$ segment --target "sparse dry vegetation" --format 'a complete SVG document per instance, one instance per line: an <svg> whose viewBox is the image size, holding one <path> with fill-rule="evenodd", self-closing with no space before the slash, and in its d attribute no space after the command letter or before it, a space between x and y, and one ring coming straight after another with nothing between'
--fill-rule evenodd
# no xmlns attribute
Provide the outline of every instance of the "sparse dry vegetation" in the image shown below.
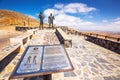
<svg viewBox="0 0 120 80"><path fill-rule="evenodd" d="M38 26L39 25L39 21L38 21L23 14L16 12L8 10L0 10L0 26L7 26L14 25L27 26Z"/></svg>

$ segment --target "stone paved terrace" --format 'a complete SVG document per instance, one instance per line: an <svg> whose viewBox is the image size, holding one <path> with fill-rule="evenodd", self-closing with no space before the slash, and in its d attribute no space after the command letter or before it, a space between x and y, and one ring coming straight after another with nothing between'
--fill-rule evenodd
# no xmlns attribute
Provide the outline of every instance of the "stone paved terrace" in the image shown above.
<svg viewBox="0 0 120 80"><path fill-rule="evenodd" d="M71 60L74 67L74 70L70 72L66 72L56 73L52 75L52 79L55 80L120 80L120 55L116 53L101 47L97 45L92 43L85 40L84 39L83 37L74 35L69 35L72 39L72 48L66 48L68 54ZM36 33L31 41L30 41L29 45L47 45L60 44L57 38L57 37L54 32L56 32L53 30L40 30L42 31L38 31L38 33ZM13 71L13 69L17 63L21 55L21 53L17 55L9 64L0 74L0 80L7 80L11 73L11 68ZM24 80L42 80L42 79L38 77L34 77L35 78L25 79ZM17 79L19 80L23 80L24 79Z"/></svg>

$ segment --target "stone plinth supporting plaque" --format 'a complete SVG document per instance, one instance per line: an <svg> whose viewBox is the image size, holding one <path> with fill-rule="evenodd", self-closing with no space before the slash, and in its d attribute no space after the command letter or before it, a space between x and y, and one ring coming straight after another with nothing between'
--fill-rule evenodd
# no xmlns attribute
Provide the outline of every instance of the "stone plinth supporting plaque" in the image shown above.
<svg viewBox="0 0 120 80"><path fill-rule="evenodd" d="M63 46L64 45L51 45L53 46L47 45L37 45L33 46L28 46L21 58L19 62L13 72L11 76L10 75L10 79L21 78L30 77L44 75L44 79L45 77L46 76L51 76L52 73L61 72L69 71L73 70L73 67L70 60L68 55L66 51Z"/></svg>

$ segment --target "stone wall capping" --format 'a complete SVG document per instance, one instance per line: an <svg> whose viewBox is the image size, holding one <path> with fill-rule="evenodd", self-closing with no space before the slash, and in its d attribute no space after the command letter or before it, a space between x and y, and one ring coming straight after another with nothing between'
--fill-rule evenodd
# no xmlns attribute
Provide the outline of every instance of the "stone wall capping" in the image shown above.
<svg viewBox="0 0 120 80"><path fill-rule="evenodd" d="M10 38L10 43L20 43L22 46L28 42L29 42L33 35L33 33L27 33L16 37Z"/></svg>
<svg viewBox="0 0 120 80"><path fill-rule="evenodd" d="M31 33L34 34L39 30L37 29L30 29L32 30L27 30L27 33Z"/></svg>
<svg viewBox="0 0 120 80"><path fill-rule="evenodd" d="M84 39L92 42L99 45L104 47L115 52L120 53L120 37L115 37L107 35L100 34L89 32L84 32L77 30L69 28L68 27L68 32L75 35L79 34L77 35L82 36L84 36ZM76 34L76 33L77 33L78 34Z"/></svg>
<svg viewBox="0 0 120 80"><path fill-rule="evenodd" d="M57 36L61 44L65 44L64 45L67 49L68 47L72 47L72 40L61 28L57 28L55 33L56 33ZM74 34L75 34L75 33L74 32Z"/></svg>
<svg viewBox="0 0 120 80"><path fill-rule="evenodd" d="M79 31L80 34L85 35L90 35L91 36L100 38L104 39L108 40L106 39L110 40L119 41L119 38L106 35L98 34L93 33L89 33L85 32L87 33L81 32Z"/></svg>
<svg viewBox="0 0 120 80"><path fill-rule="evenodd" d="M25 26L16 26L15 29L17 31L25 31L33 29L37 29L39 27L35 27Z"/></svg>
<svg viewBox="0 0 120 80"><path fill-rule="evenodd" d="M16 44L11 44L3 48L0 52L0 62L10 54L14 52L15 54L15 52L19 52L20 50L21 45L18 43L14 43Z"/></svg>
<svg viewBox="0 0 120 80"><path fill-rule="evenodd" d="M25 48L23 46L29 42L32 38L35 33L36 33L38 29L33 29L28 31L26 31L28 32L22 35L17 36L12 38L10 38L10 45L7 46L3 48L0 52L0 61L1 61L10 54L14 52L20 52L24 50L23 48Z"/></svg>

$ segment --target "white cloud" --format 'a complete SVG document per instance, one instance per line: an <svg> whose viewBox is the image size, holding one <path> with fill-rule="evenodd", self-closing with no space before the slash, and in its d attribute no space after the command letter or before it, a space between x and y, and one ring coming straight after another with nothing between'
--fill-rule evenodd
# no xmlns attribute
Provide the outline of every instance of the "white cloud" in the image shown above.
<svg viewBox="0 0 120 80"><path fill-rule="evenodd" d="M63 10L66 12L73 13L73 12L76 13L88 13L92 11L95 11L97 9L93 7L89 7L85 4L81 3L71 3L67 5L66 5Z"/></svg>
<svg viewBox="0 0 120 80"><path fill-rule="evenodd" d="M99 30L106 31L111 31L116 32L120 32L120 27L113 24L111 25L109 25L99 26Z"/></svg>
<svg viewBox="0 0 120 80"><path fill-rule="evenodd" d="M67 13L88 13L96 10L97 9L93 7L89 7L85 4L81 3L71 3L66 5L62 4L56 4L55 3L54 8L59 9L60 9L59 12L61 12L64 13L62 12Z"/></svg>
<svg viewBox="0 0 120 80"><path fill-rule="evenodd" d="M53 15L57 15L59 11L55 9L46 9L44 12L45 17L46 16L49 16L51 12Z"/></svg>
<svg viewBox="0 0 120 80"><path fill-rule="evenodd" d="M109 21L105 19L106 20L102 20L103 23L107 23Z"/></svg>
<svg viewBox="0 0 120 80"><path fill-rule="evenodd" d="M55 18L55 24L59 25L60 26L61 25L63 26L67 26L74 27L72 26L76 27L77 25L75 24L80 23L83 21L81 19L76 17L65 14L58 14Z"/></svg>
<svg viewBox="0 0 120 80"><path fill-rule="evenodd" d="M64 7L64 4L56 4L55 3L54 8L60 9Z"/></svg>
<svg viewBox="0 0 120 80"><path fill-rule="evenodd" d="M77 10L74 8L67 8L63 9L65 11L63 12L70 13L77 13Z"/></svg>
<svg viewBox="0 0 120 80"><path fill-rule="evenodd" d="M81 27L81 29L88 28L88 27L96 25L97 24L87 21L85 21L81 19L78 17L72 16L65 14L58 14L55 18L55 24L57 24L59 26L68 26L76 29L80 29Z"/></svg>
<svg viewBox="0 0 120 80"><path fill-rule="evenodd" d="M120 27L120 20L113 23L116 25L119 25Z"/></svg>
<svg viewBox="0 0 120 80"><path fill-rule="evenodd" d="M48 21L48 17L50 14L51 12L54 16L57 15L58 15L59 11L55 9L46 9L43 14L45 15L45 19L44 19L46 23Z"/></svg>
<svg viewBox="0 0 120 80"><path fill-rule="evenodd" d="M120 17L119 17L115 19L115 21L119 21L120 19Z"/></svg>
<svg viewBox="0 0 120 80"><path fill-rule="evenodd" d="M66 5L62 4L55 4L54 7L56 9L47 9L44 11L45 19L46 23L48 19L48 17L50 14L51 13L55 14L55 24L61 26L69 26L74 28L78 28L78 26L84 26L93 25L93 23L88 21L83 21L81 18L69 15L66 13L82 13L80 12L85 13L89 13L91 11L97 10L95 8L89 7L87 5L80 3L71 3ZM90 16L91 18L93 17L91 16Z"/></svg>
<svg viewBox="0 0 120 80"><path fill-rule="evenodd" d="M97 29L98 26L98 30L107 31L109 31L120 32L120 28L119 24L120 26L120 21L111 21L111 22L107 20L106 20L104 24L104 22L98 25L98 23L96 27L95 25L95 29ZM107 21L107 22L106 23L106 21Z"/></svg>
<svg viewBox="0 0 120 80"><path fill-rule="evenodd" d="M109 24L104 24L98 25L100 24L94 24L86 26L82 26L82 25L77 29L82 30L87 30L85 31L89 30L93 30L92 31L96 30L101 31L109 31L116 32L120 32L120 27L118 25L111 23Z"/></svg>
<svg viewBox="0 0 120 80"><path fill-rule="evenodd" d="M76 14L85 13L86 15L84 16L87 16L89 18L93 18L93 16L89 15L87 15L87 13L97 10L95 9L97 8L89 7L85 4L79 3L72 3L65 5L63 3L63 7L62 4L55 4L54 6L54 10L53 8L47 9L44 11L45 19L46 23L48 19L48 17L50 14L51 13L55 14L55 19L54 23L59 26L68 26L76 29L83 30L96 30L111 31L115 31L120 32L120 26L119 28L120 22L120 18L116 18L116 20L112 22L110 22L106 19L101 21L102 22L98 24L96 23L92 23L94 22L84 20L79 17L77 17L73 15L69 15L68 13L74 14L75 12Z"/></svg>
<svg viewBox="0 0 120 80"><path fill-rule="evenodd" d="M49 16L50 14L51 13L57 15L57 14L70 13L88 13L96 10L96 8L90 7L89 8L86 4L80 3L71 3L66 5L62 4L55 4L54 7L56 9L50 9L52 8L47 9L44 11L44 15ZM58 10L58 8L59 8L59 9Z"/></svg>

